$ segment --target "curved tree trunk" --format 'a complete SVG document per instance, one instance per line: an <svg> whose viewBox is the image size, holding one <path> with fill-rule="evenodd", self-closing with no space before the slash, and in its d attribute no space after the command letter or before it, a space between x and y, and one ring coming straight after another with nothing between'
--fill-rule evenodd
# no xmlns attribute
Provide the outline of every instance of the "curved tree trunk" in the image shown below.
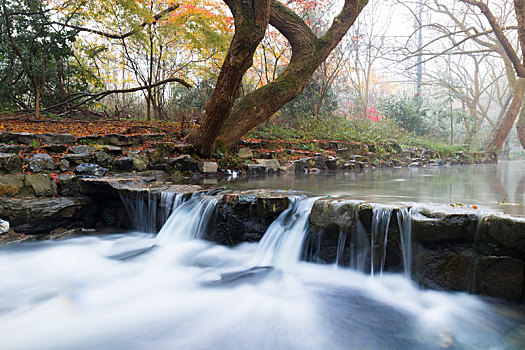
<svg viewBox="0 0 525 350"><path fill-rule="evenodd" d="M253 63L253 56L259 43L263 39L269 20L270 0L255 0L251 1L231 0L225 0L234 17L235 31L233 38L219 75L216 86L205 107L206 114L193 143L198 153L205 156L210 155L216 147L215 142L225 121L230 114L233 104L239 95L243 76Z"/></svg>
<svg viewBox="0 0 525 350"><path fill-rule="evenodd" d="M219 136L219 141L227 147L232 146L244 135L252 129L269 118L283 106L295 98L304 88L316 70L324 61L342 39L368 1L356 1L346 0L340 14L335 18L331 27L323 37L318 38L300 17L276 0L271 1L270 24L286 37L292 47L292 56L290 62L284 71L272 82L248 94L232 108L231 114Z"/></svg>
<svg viewBox="0 0 525 350"><path fill-rule="evenodd" d="M217 82L217 86L206 106L206 116L194 142L195 149L202 155L206 156L212 153L217 143L226 147L230 147L249 131L269 118L283 106L297 96L303 89L315 71L342 39L369 0L345 0L343 8L325 35L319 39L299 16L277 0L271 0L270 10L265 20L285 36L292 46L292 57L286 69L272 82L246 95L233 106L234 101L237 97L242 77L252 63L253 54L258 44L263 38L258 31L264 23L262 10L257 11L258 6L262 6L262 1L255 0L255 21L245 9L250 7L250 1L244 3L244 10L235 9L236 1L225 1L234 15L236 28L234 37ZM244 30L236 23L245 25Z"/></svg>
<svg viewBox="0 0 525 350"><path fill-rule="evenodd" d="M516 127L519 140L523 148L525 148L525 107L523 106L522 106L518 121Z"/></svg>
<svg viewBox="0 0 525 350"><path fill-rule="evenodd" d="M501 124L496 131L491 141L488 146L489 150L499 153L500 152L505 141L522 107L524 99L525 89L525 78L519 78L516 83L514 89L513 93L513 97L509 107ZM518 135L520 131L518 127ZM520 117L521 119L525 119Z"/></svg>

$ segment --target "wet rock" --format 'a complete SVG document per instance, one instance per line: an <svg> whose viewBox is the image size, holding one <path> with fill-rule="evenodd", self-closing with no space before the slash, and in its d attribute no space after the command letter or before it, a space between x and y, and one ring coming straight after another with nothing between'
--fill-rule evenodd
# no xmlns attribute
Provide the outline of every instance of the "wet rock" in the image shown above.
<svg viewBox="0 0 525 350"><path fill-rule="evenodd" d="M10 226L9 222L0 218L0 235L8 232L10 228Z"/></svg>
<svg viewBox="0 0 525 350"><path fill-rule="evenodd" d="M417 211L419 212L412 216L412 222L413 236L415 240L424 244L429 245L441 243L473 243L475 234L477 229L478 219L477 215L468 213L448 213L440 211L432 210L424 208Z"/></svg>
<svg viewBox="0 0 525 350"><path fill-rule="evenodd" d="M197 166L198 162L190 156L188 155L182 155L177 157L169 159L168 164L174 167L178 170L185 171L197 171Z"/></svg>
<svg viewBox="0 0 525 350"><path fill-rule="evenodd" d="M319 199L315 203L310 214L309 220L311 228L317 231L334 235L338 235L340 231L346 234L350 233L350 230L354 222L355 218L356 209L359 203L358 201L345 200L323 199Z"/></svg>
<svg viewBox="0 0 525 350"><path fill-rule="evenodd" d="M113 156L112 156L105 152L98 152L94 153L95 162L99 165L107 168L112 164L113 160Z"/></svg>
<svg viewBox="0 0 525 350"><path fill-rule="evenodd" d="M25 186L32 188L35 196L40 197L44 197L55 196L57 193L57 186L55 182L49 175L45 174L36 174L32 175L25 175Z"/></svg>
<svg viewBox="0 0 525 350"><path fill-rule="evenodd" d="M246 159L253 158L254 155L252 151L248 148L241 148L240 150L239 148L237 155L239 158Z"/></svg>
<svg viewBox="0 0 525 350"><path fill-rule="evenodd" d="M327 168L332 171L336 170L339 168L340 160L337 158L333 157L329 157L326 161L325 163Z"/></svg>
<svg viewBox="0 0 525 350"><path fill-rule="evenodd" d="M266 230L271 224L289 205L289 201L288 197L264 191L256 193L250 192L241 193L225 194L217 204L214 217L213 226L209 231L206 239L222 244L233 246L243 242L259 241L262 237Z"/></svg>
<svg viewBox="0 0 525 350"><path fill-rule="evenodd" d="M61 174L57 176L58 182L58 192L60 196L78 196L79 194L78 184L77 177L74 175L65 174Z"/></svg>
<svg viewBox="0 0 525 350"><path fill-rule="evenodd" d="M11 197L15 196L21 192L24 187L25 174L11 174L9 175L0 175L0 197L3 196Z"/></svg>
<svg viewBox="0 0 525 350"><path fill-rule="evenodd" d="M0 216L9 221L15 232L27 234L46 234L59 227L69 228L74 227L94 227L96 210L91 199L84 197L58 197L56 198L28 198L23 200L17 199L5 199L0 202Z"/></svg>
<svg viewBox="0 0 525 350"><path fill-rule="evenodd" d="M121 157L114 160L116 161L114 162L116 169L125 171L132 170L134 162L133 163L133 158L128 156L123 156L125 157Z"/></svg>
<svg viewBox="0 0 525 350"><path fill-rule="evenodd" d="M268 170L267 166L260 164L246 164L245 168L247 176L259 176L268 174Z"/></svg>
<svg viewBox="0 0 525 350"><path fill-rule="evenodd" d="M201 173L208 174L216 174L218 169L218 164L215 162L199 162L198 164L198 168Z"/></svg>
<svg viewBox="0 0 525 350"><path fill-rule="evenodd" d="M84 145L76 145L78 146L73 146L69 147L69 152L75 154L87 154L95 152L96 150L95 148L90 146Z"/></svg>
<svg viewBox="0 0 525 350"><path fill-rule="evenodd" d="M475 256L473 249L466 247L440 247L432 250L422 248L418 250L414 258L412 268L413 278L416 282L425 287L437 290L460 291L467 291L473 287L474 260Z"/></svg>
<svg viewBox="0 0 525 350"><path fill-rule="evenodd" d="M75 173L79 175L83 175L99 177L104 176L107 172L109 170L97 164L84 163L77 166L75 170Z"/></svg>
<svg viewBox="0 0 525 350"><path fill-rule="evenodd" d="M0 153L0 174L4 174L13 172L17 172L21 171L22 162L20 158L17 154L4 153Z"/></svg>
<svg viewBox="0 0 525 350"><path fill-rule="evenodd" d="M56 168L53 158L48 154L47 153L43 153L41 154L37 154L32 157L29 161L29 166L32 172L36 173L43 172L47 172L55 170Z"/></svg>
<svg viewBox="0 0 525 350"><path fill-rule="evenodd" d="M478 263L478 270L476 274L478 281L480 294L487 295L493 297L503 298L509 300L519 301L523 295L524 285L524 262L518 259L507 257L481 257Z"/></svg>
<svg viewBox="0 0 525 350"><path fill-rule="evenodd" d="M480 229L480 248L483 253L489 255L498 255L525 256L525 218L516 218L499 215L489 215L484 218L482 227Z"/></svg>
<svg viewBox="0 0 525 350"><path fill-rule="evenodd" d="M255 159L256 163L267 167L268 172L277 172L280 170L280 166L279 162L275 159Z"/></svg>
<svg viewBox="0 0 525 350"><path fill-rule="evenodd" d="M61 156L61 159L67 160L70 164L71 165L78 165L86 163L90 163L92 162L94 158L92 154L86 153L82 153L78 154L65 154Z"/></svg>

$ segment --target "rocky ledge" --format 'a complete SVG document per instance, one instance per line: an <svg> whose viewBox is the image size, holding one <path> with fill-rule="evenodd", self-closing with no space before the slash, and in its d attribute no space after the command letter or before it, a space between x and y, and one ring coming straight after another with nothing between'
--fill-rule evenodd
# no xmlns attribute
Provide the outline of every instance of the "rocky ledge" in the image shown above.
<svg viewBox="0 0 525 350"><path fill-rule="evenodd" d="M304 247L303 259L326 264L336 263L369 272L382 269L386 272L406 271L421 286L439 290L466 291L515 301L523 299L525 260L525 219L495 214L481 214L473 210L440 207L384 206L352 200L324 198L316 200L309 217L310 227ZM43 239L103 230L107 228L132 229L136 217L149 218L149 226L140 228L156 232L167 218L170 208L166 199L177 193L187 199L196 193L204 193L218 199L205 239L230 246L245 242L258 241L272 222L289 207L292 194L287 192L263 191L232 192L192 185L176 185L162 181L162 174L150 173L148 177L127 176L96 178L68 178L67 184L52 181L41 186L29 175L17 175L8 185L4 184L16 196L0 198L0 243L36 238ZM37 191L58 193L58 197L34 197Z"/></svg>

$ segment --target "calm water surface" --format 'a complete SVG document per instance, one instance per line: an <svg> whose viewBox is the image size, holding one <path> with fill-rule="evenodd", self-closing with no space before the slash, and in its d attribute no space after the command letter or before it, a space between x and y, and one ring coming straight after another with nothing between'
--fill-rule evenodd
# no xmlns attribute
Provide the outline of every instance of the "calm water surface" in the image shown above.
<svg viewBox="0 0 525 350"><path fill-rule="evenodd" d="M502 161L498 164L493 164L415 168L380 169L334 174L309 174L299 175L291 174L258 178L235 180L223 183L230 189L245 190L257 188L302 191L317 195L341 196L373 202L397 204L411 202L421 202L426 203L475 205L481 210L495 211L513 215L525 216L525 161Z"/></svg>

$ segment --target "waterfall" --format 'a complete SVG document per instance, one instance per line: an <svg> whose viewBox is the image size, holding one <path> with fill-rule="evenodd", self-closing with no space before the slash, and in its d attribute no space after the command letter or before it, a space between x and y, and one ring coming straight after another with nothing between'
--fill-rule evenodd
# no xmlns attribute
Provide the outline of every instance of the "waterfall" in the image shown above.
<svg viewBox="0 0 525 350"><path fill-rule="evenodd" d="M338 242L336 260L335 265L336 267L340 265L342 257L343 257L345 245L346 243L346 235L343 231L342 228L339 232Z"/></svg>
<svg viewBox="0 0 525 350"><path fill-rule="evenodd" d="M475 294L477 291L477 269L479 261L479 238L482 226L483 226L486 214L478 213L477 217L477 221L476 230L474 234L473 241L473 255L471 263L470 276L471 274L470 282L467 291L472 294Z"/></svg>
<svg viewBox="0 0 525 350"><path fill-rule="evenodd" d="M358 210L357 206L356 206L354 215L355 219L351 234L350 249L350 267L351 269L363 272L367 269L367 259L369 255L370 243L367 233L365 228L359 219Z"/></svg>
<svg viewBox="0 0 525 350"><path fill-rule="evenodd" d="M219 198L211 196L204 196L201 194L194 194L190 199L177 207L159 232L156 239L156 243L160 245L176 242L182 242L201 238L207 227Z"/></svg>
<svg viewBox="0 0 525 350"><path fill-rule="evenodd" d="M161 211L161 218L162 226L166 222L173 211L181 205L184 200L184 193L166 192L162 192L161 195L160 207Z"/></svg>
<svg viewBox="0 0 525 350"><path fill-rule="evenodd" d="M286 269L296 264L300 259L301 251L309 226L308 220L310 212L317 198L291 198L290 205L268 228L258 246L253 259L253 264L257 266L265 266L270 265L280 269Z"/></svg>
<svg viewBox="0 0 525 350"><path fill-rule="evenodd" d="M370 274L374 276L375 270L375 260L376 262L375 253L375 244L378 244L381 249L381 252L379 266L379 274L382 275L385 266L386 254L387 243L388 237L388 231L392 212L392 208L373 208L373 213L371 229L371 240L370 249L371 253L370 266ZM382 235L383 238L382 243L382 246L380 241Z"/></svg>
<svg viewBox="0 0 525 350"><path fill-rule="evenodd" d="M133 198L128 198L121 194L121 199L131 220L132 228L140 232L153 233L157 232L157 200L152 196L150 190L135 192L132 193Z"/></svg>
<svg viewBox="0 0 525 350"><path fill-rule="evenodd" d="M412 264L412 218L411 209L406 207L398 209L397 216L400 233L401 245L403 260L404 271L405 277L409 279L411 278Z"/></svg>

